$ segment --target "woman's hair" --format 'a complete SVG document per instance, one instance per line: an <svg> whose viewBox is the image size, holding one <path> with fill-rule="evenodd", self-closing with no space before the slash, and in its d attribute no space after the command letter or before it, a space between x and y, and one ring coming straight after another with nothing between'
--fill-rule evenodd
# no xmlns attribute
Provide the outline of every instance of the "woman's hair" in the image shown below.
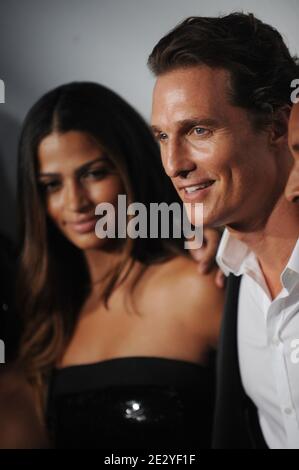
<svg viewBox="0 0 299 470"><path fill-rule="evenodd" d="M292 80L298 77L299 70L297 57L292 57L279 32L273 27L256 18L253 14L236 13L218 17L189 17L179 24L159 41L153 49L148 60L149 67L154 74L158 76L173 70L181 68L204 65L214 68L225 68L230 74L230 82L229 97L233 105L247 109L257 130L263 129L272 121L274 113L281 107L292 104L290 100L291 93L290 88Z"/></svg>
<svg viewBox="0 0 299 470"><path fill-rule="evenodd" d="M49 373L61 356L73 332L81 308L90 290L90 279L83 252L66 239L59 231L47 215L45 201L38 180L38 148L41 141L52 132L64 133L70 131L84 132L95 138L110 158L123 181L129 200L141 202L147 207L152 203L179 201L177 194L163 170L157 145L146 123L136 111L114 92L96 83L81 82L60 86L44 95L30 110L23 125L19 146L18 175L18 193L20 248L20 266L18 280L18 306L22 310L23 326L23 335L20 352L20 359L31 382L41 391ZM182 241L173 239L166 241L160 238L132 239L126 238L122 249L123 256L118 265L105 279L102 300L107 304L110 295L116 286L124 280L135 260L141 261L144 266L170 258L180 247Z"/></svg>

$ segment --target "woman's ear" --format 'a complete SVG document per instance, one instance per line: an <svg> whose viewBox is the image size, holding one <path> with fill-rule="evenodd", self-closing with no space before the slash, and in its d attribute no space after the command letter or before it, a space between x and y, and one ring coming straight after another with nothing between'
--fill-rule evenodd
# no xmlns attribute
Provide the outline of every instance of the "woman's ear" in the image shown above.
<svg viewBox="0 0 299 470"><path fill-rule="evenodd" d="M271 126L270 137L270 145L276 145L288 140L288 124L291 110L291 106L285 105L278 109L273 115Z"/></svg>

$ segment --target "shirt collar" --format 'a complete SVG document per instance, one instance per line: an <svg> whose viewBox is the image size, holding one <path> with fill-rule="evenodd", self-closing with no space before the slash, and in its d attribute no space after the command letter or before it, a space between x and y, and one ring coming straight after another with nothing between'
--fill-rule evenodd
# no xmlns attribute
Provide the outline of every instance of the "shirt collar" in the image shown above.
<svg viewBox="0 0 299 470"><path fill-rule="evenodd" d="M298 239L290 257L286 266L281 275L281 281L283 286L289 291L296 285L299 283L299 239Z"/></svg>
<svg viewBox="0 0 299 470"><path fill-rule="evenodd" d="M258 262L254 254L246 244L232 236L227 229L225 229L217 252L216 261L226 276L232 273L237 276L250 272L257 274L260 270ZM281 275L281 284L289 291L293 289L293 287L299 283L299 237L286 266Z"/></svg>
<svg viewBox="0 0 299 470"><path fill-rule="evenodd" d="M218 264L226 276L232 273L237 276L244 274L245 270L245 265L246 259L251 255L251 251L246 244L235 238L231 235L227 229L225 229L222 236L218 249L217 253L216 260Z"/></svg>

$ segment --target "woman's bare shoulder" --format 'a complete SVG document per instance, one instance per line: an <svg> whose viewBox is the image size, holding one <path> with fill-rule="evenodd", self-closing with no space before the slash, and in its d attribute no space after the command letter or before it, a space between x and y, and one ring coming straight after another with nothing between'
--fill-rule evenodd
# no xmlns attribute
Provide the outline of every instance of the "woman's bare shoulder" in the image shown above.
<svg viewBox="0 0 299 470"><path fill-rule="evenodd" d="M166 263L159 276L160 287L164 292L164 300L165 304L169 304L171 310L188 328L190 327L195 334L206 336L214 346L217 341L224 299L224 290L216 286L215 279L217 269L212 270L209 274L200 274L197 268L197 264L193 259L183 256L179 256Z"/></svg>
<svg viewBox="0 0 299 470"><path fill-rule="evenodd" d="M201 274L198 269L196 261L189 257L180 255L166 262L160 272L161 280L163 279L166 285L169 284L177 287L177 289L181 288L191 293L207 289L211 292L222 292L222 290L217 287L215 283L216 268L207 274Z"/></svg>

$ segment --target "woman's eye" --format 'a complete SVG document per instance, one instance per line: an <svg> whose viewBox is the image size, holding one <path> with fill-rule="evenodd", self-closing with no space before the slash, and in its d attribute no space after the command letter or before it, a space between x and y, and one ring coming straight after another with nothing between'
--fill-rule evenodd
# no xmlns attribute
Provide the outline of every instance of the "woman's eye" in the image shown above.
<svg viewBox="0 0 299 470"><path fill-rule="evenodd" d="M93 179L100 179L107 175L108 174L108 170L106 169L93 169L95 170L90 170L86 172L83 176L84 178Z"/></svg>
<svg viewBox="0 0 299 470"><path fill-rule="evenodd" d="M43 191L47 193L50 193L55 191L59 188L60 184L60 182L58 181L50 181L48 182L41 182L40 185Z"/></svg>

